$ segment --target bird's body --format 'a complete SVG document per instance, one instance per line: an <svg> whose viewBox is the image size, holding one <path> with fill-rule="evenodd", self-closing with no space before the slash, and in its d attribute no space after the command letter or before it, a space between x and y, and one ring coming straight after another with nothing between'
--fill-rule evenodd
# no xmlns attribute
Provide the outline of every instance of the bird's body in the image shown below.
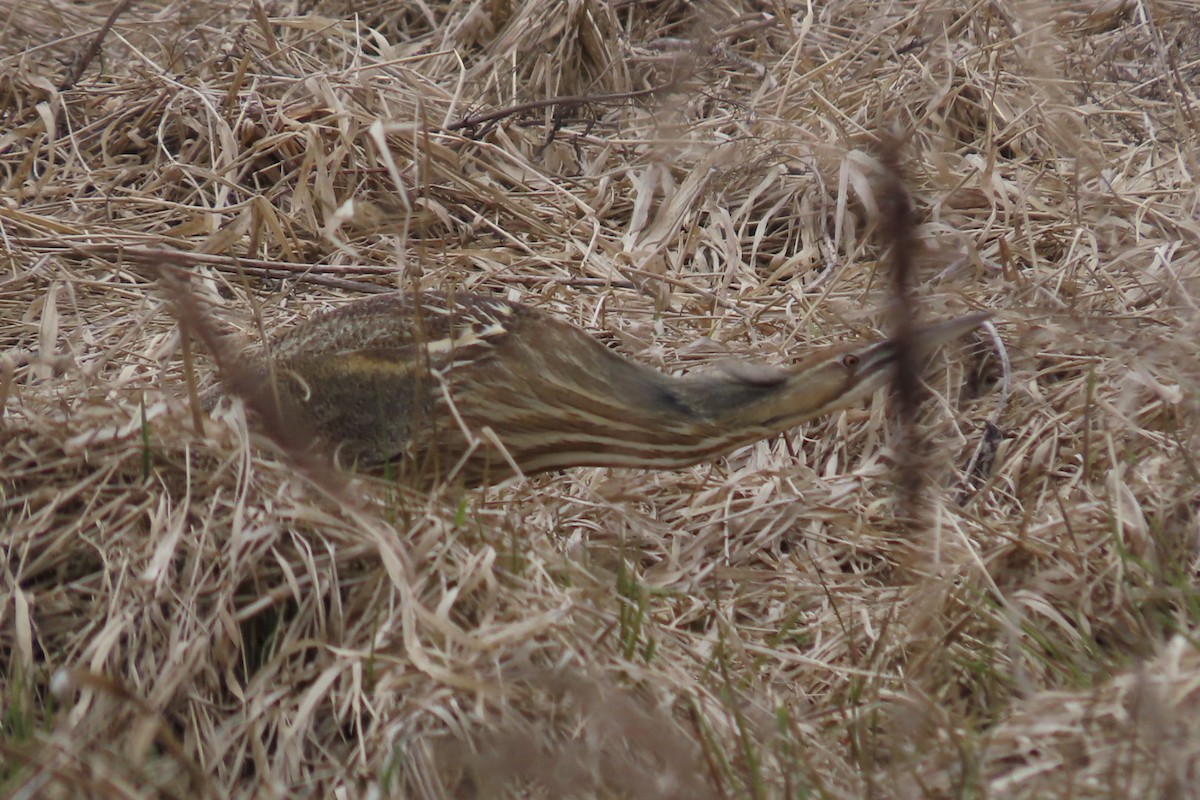
<svg viewBox="0 0 1200 800"><path fill-rule="evenodd" d="M383 465L424 483L447 478L472 485L572 466L682 467L719 456L743 444L773 435L872 393L884 381L894 345L884 342L825 350L789 369L732 367L679 377L667 375L614 352L578 327L521 304L483 295L430 293L379 295L315 317L276 337L269 347L270 370L286 410L298 412L336 452L340 463L378 468ZM929 349L980 324L978 315L922 330Z"/></svg>

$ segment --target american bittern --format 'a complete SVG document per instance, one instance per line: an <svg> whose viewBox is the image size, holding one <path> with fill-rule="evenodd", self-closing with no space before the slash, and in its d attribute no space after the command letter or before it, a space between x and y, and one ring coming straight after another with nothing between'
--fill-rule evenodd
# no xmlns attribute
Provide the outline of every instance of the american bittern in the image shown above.
<svg viewBox="0 0 1200 800"><path fill-rule="evenodd" d="M891 340L827 348L786 369L733 363L701 374L670 376L619 355L582 330L525 305L466 293L374 296L311 319L275 338L268 351L285 413L298 412L336 451L340 462L372 467L388 464L427 482L448 477L471 486L508 477L519 471L527 475L572 466L676 468L698 463L852 404L875 391L887 380L897 347ZM920 329L913 343L921 355L977 327L988 315L977 313Z"/></svg>

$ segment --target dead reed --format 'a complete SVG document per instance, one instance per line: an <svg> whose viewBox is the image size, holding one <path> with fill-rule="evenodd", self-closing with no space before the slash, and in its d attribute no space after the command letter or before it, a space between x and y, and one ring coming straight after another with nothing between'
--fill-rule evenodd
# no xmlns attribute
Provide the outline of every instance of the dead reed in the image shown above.
<svg viewBox="0 0 1200 800"><path fill-rule="evenodd" d="M1200 499L1197 331L1200 32L1191 3L714 2L313 2L66 3L10 0L0 6L0 394L0 794L9 797L1195 797L1200 766L1197 559ZM660 369L687 369L732 353L782 363L815 344L887 328L892 281L880 239L883 135L902 136L901 165L917 224L909 288L923 319L990 308L1012 365L1003 371L986 343L940 355L925 375L928 401L910 421L929 446L916 523L897 521L897 415L884 398L693 470L658 473L584 469L464 494L423 495L380 481L334 479L248 426L238 408L194 421L187 382L214 380L209 348L184 349L173 301L144 266L174 250L199 324L247 341L359 292L449 286L504 294L561 314Z"/></svg>

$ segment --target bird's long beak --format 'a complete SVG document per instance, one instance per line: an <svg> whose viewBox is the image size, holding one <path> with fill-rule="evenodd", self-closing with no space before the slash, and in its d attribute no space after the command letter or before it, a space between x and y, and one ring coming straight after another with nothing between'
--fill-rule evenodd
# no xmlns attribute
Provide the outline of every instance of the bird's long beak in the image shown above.
<svg viewBox="0 0 1200 800"><path fill-rule="evenodd" d="M777 389L752 404L752 416L769 426L783 428L850 406L878 390L891 378L898 354L898 341L892 339L834 348L813 357L791 371ZM913 336L912 345L917 359L925 359L938 348L975 329L991 316L986 313L976 313L917 328Z"/></svg>
<svg viewBox="0 0 1200 800"><path fill-rule="evenodd" d="M915 344L918 355L925 356L930 354L939 347L956 339L977 328L993 316L987 312L980 312L943 321L918 329L915 338Z"/></svg>
<svg viewBox="0 0 1200 800"><path fill-rule="evenodd" d="M845 372L839 405L848 405L878 389L890 378L899 353L899 341L893 338L849 348L829 359L829 366L834 368L830 375L835 380L840 372ZM977 328L992 316L987 311L962 316L917 328L912 336L911 345L915 359L922 360L930 356L939 348ZM842 369L835 368L839 363Z"/></svg>
<svg viewBox="0 0 1200 800"><path fill-rule="evenodd" d="M912 356L919 361L933 354L937 349L974 330L991 317L989 313L984 312L962 316L916 328L911 338ZM859 352L859 380L868 380L871 373L877 371L890 372L890 367L895 364L900 352L900 341L894 337L863 346ZM886 376L875 385L883 382Z"/></svg>
<svg viewBox="0 0 1200 800"><path fill-rule="evenodd" d="M717 371L676 379L668 396L691 409L694 415L714 423L722 430L729 431L728 442L734 444L767 435L763 431L782 431L806 421L853 405L882 387L892 377L898 354L898 341L893 338L826 349L787 369L749 369L737 364L723 366ZM923 361L938 348L973 330L989 318L990 314L976 313L917 328L911 340L916 359ZM675 405L663 412L669 417Z"/></svg>

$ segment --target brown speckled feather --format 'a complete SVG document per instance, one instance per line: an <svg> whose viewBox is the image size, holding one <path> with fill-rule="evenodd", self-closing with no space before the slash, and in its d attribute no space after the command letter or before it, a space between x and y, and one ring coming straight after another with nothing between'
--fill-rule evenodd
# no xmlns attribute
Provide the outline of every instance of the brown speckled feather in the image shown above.
<svg viewBox="0 0 1200 800"><path fill-rule="evenodd" d="M673 468L706 460L854 402L882 385L894 355L889 341L830 348L785 371L736 365L697 375L671 377L615 353L580 328L523 305L488 296L431 293L375 296L317 316L274 338L257 370L274 378L287 413L297 414L333 447L340 464L388 470L424 484L449 478L471 485L571 466L633 466ZM976 326L984 319L977 315L933 326L921 332L927 350Z"/></svg>

